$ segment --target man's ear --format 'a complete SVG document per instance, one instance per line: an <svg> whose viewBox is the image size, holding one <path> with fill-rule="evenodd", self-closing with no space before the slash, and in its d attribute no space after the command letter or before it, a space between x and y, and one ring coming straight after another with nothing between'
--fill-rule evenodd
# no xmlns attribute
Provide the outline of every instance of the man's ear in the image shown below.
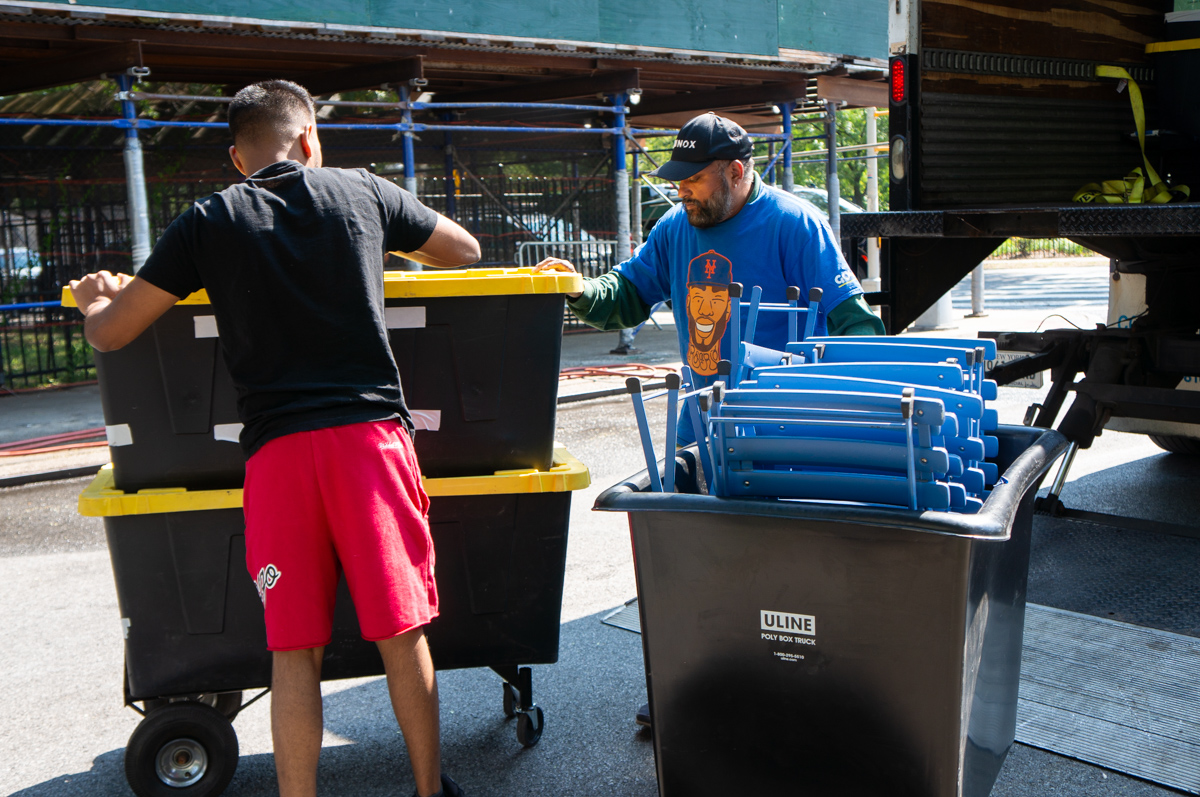
<svg viewBox="0 0 1200 797"><path fill-rule="evenodd" d="M246 169L237 150L236 145L234 145L229 147L229 154L236 169L245 176L250 176Z"/></svg>
<svg viewBox="0 0 1200 797"><path fill-rule="evenodd" d="M311 159L313 155L313 150L312 137L315 133L315 124L310 124L305 127L300 136L299 141L302 151L306 159Z"/></svg>
<svg viewBox="0 0 1200 797"><path fill-rule="evenodd" d="M746 174L746 168L743 162L735 159L731 161L730 166L732 170L731 175L731 180L736 183L740 181Z"/></svg>

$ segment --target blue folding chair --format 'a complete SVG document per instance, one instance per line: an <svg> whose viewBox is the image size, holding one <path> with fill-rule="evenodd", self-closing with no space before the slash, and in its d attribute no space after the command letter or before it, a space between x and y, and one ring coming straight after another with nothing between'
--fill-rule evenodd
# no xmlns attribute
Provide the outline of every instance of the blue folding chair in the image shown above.
<svg viewBox="0 0 1200 797"><path fill-rule="evenodd" d="M927 337L923 335L908 335L904 336L847 336L812 338L811 342L827 342L834 341L845 342L898 343L902 345L921 345L942 346L966 349L983 348L986 360L995 360L997 356L997 347L995 339L983 338L969 338Z"/></svg>
<svg viewBox="0 0 1200 797"><path fill-rule="evenodd" d="M679 392L681 384L680 375L671 373L665 376L666 391L648 396L644 395L641 381L636 377L629 377L626 381L626 386L632 400L651 486L653 492L674 492L674 455L676 444ZM658 460L654 447L644 402L664 395L668 401L666 439L665 443L666 465L663 478L659 477Z"/></svg>
<svg viewBox="0 0 1200 797"><path fill-rule="evenodd" d="M827 375L807 370L807 366L767 368L756 371L758 379L743 383L747 387L753 385L760 389L775 389L843 390L900 395L911 386L917 396L943 400L948 414L960 429L994 429L996 421L994 410L986 409L983 398L974 394L935 387L857 377ZM993 485L998 477L998 469L993 464L983 468L985 458L996 454L999 439L981 432L973 434L969 431L962 436L945 434L944 445L948 451L961 457L966 464L965 472L961 475L970 493L978 495L985 491L983 484Z"/></svg>
<svg viewBox="0 0 1200 797"><path fill-rule="evenodd" d="M937 479L950 469L949 453L931 445L945 418L944 404L938 399L916 398L911 388L900 397L836 391L779 390L724 390L720 384L713 388L708 423L716 486L719 495L844 500L905 506L911 509L951 509L953 504L966 504L962 495ZM805 427L813 436L804 438L766 433L791 427ZM897 444L893 437L899 431L904 442ZM892 440L881 439L880 432L891 433Z"/></svg>
<svg viewBox="0 0 1200 797"><path fill-rule="evenodd" d="M815 337L804 342L821 362L859 362L873 360L896 362L931 362L929 356L952 360L964 367L968 380L964 389L981 394L986 400L995 400L999 394L995 381L985 379L986 362L996 358L996 345L993 339L964 339L882 336ZM872 347L896 347L894 352L871 356ZM852 354L830 352L828 346L851 347ZM939 355L912 347L922 347L945 350ZM814 362L813 354L804 354L805 362ZM864 349L855 348L860 345L868 347Z"/></svg>
<svg viewBox="0 0 1200 797"><path fill-rule="evenodd" d="M835 363L821 362L813 363L785 363L756 365L746 378L755 381L764 373L799 373L872 379L893 382L908 382L914 385L921 385L959 391L964 389L965 382L962 368L956 364L940 363L857 362ZM754 362L770 358L754 358ZM789 356L782 352L783 357Z"/></svg>
<svg viewBox="0 0 1200 797"><path fill-rule="evenodd" d="M786 304L766 303L761 302L762 292L760 285L751 288L743 332L742 318L744 286L738 282L730 285L730 320L726 333L729 337L728 351L733 359L733 374L738 377L741 372L741 348L743 343L754 345L760 313L786 313L788 325L788 342L797 342L813 336L815 330L823 291L819 288L810 289L808 307L799 307L800 289L791 285L786 290L787 300ZM799 318L804 316L804 332L800 333Z"/></svg>

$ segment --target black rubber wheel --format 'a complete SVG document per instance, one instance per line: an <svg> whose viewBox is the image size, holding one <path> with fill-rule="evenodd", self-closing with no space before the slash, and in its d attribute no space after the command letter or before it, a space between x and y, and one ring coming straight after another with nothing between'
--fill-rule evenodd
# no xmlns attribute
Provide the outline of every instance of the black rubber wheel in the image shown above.
<svg viewBox="0 0 1200 797"><path fill-rule="evenodd" d="M506 718L512 718L516 715L519 704L519 696L515 687L511 683L503 682L503 709Z"/></svg>
<svg viewBox="0 0 1200 797"><path fill-rule="evenodd" d="M243 698L243 692L239 691L234 692L212 693L203 693L187 696L183 698L154 698L143 701L144 711L148 714L165 706L178 704L186 702L197 702L213 707L231 722L235 719L241 709Z"/></svg>
<svg viewBox="0 0 1200 797"><path fill-rule="evenodd" d="M221 794L231 781L239 761L239 749L236 735L228 719L216 709L203 703L187 701L167 704L148 714L131 735L125 754L125 773L131 788L138 797L214 797Z"/></svg>
<svg viewBox="0 0 1200 797"><path fill-rule="evenodd" d="M517 717L517 740L525 747L531 747L537 744L542 734L544 727L544 715L541 707L535 706L528 710L521 711Z"/></svg>
<svg viewBox="0 0 1200 797"><path fill-rule="evenodd" d="M1149 435L1150 439L1161 448L1169 452L1196 456L1200 455L1200 440L1193 438L1181 436L1163 436Z"/></svg>

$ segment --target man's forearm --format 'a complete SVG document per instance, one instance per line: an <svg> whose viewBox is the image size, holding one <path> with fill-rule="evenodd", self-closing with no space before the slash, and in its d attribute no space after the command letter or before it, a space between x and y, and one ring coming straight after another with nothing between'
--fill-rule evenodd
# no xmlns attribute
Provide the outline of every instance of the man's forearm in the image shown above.
<svg viewBox="0 0 1200 797"><path fill-rule="evenodd" d="M145 281L122 277L118 283L112 275L102 272L106 276L89 275L78 281L72 281L70 286L81 311L85 314L84 329L85 337L94 348L102 352L119 349L131 342L178 301L177 297Z"/></svg>
<svg viewBox="0 0 1200 797"><path fill-rule="evenodd" d="M886 333L882 320L872 313L861 295L856 295L843 300L829 312L827 319L828 335L833 336L870 335L882 335Z"/></svg>
<svg viewBox="0 0 1200 797"><path fill-rule="evenodd" d="M578 298L568 302L569 307L576 316L589 325L602 330L615 330L635 327L644 322L650 317L651 306L642 301L635 285L614 271L600 277L584 280L584 293Z"/></svg>

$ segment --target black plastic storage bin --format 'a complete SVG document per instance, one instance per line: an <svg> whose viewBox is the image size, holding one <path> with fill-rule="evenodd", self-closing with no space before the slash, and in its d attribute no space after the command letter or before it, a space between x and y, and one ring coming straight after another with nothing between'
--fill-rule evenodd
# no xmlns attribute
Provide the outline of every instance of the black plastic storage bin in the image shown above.
<svg viewBox="0 0 1200 797"><path fill-rule="evenodd" d="M244 456L237 439L242 427L237 414L236 392L219 347L215 318L204 294L195 294L169 310L135 340L119 350L94 353L116 488L130 490L187 486L195 490L240 487L244 478Z"/></svg>
<svg viewBox="0 0 1200 797"><path fill-rule="evenodd" d="M407 403L419 431L414 440L423 475L434 478L476 476L500 471L551 468L553 454L564 294L582 290L582 277L573 273L534 274L532 268L389 272L385 274L385 320ZM178 303L132 343L117 351L96 354L97 370L117 489L129 491L185 486L196 490L240 487L245 477L235 390L221 354L215 321L206 293L202 290ZM75 306L69 289L63 289L63 305Z"/></svg>
<svg viewBox="0 0 1200 797"><path fill-rule="evenodd" d="M1151 58L1155 73L1155 84L1158 91L1158 102L1163 126L1175 132L1194 137L1200 137L1200 22L1167 24L1168 33L1173 40L1149 44L1146 49Z"/></svg>
<svg viewBox="0 0 1200 797"><path fill-rule="evenodd" d="M165 706L192 708L196 724L212 723L214 707L231 720L241 706L241 691L269 686L272 656L267 652L262 604L246 570L242 490L123 492L112 485L112 468L105 468L79 499L80 514L103 517L125 637L125 686L127 703L143 702L148 717L138 728L156 731L156 711ZM503 711L518 718L517 737L526 747L537 742L543 725L542 712L533 702L530 665L557 661L571 491L588 486L588 470L562 447L556 447L551 469L482 477L424 480L432 502L429 515L435 550L440 615L426 629L436 668L491 667L504 678ZM322 680L381 675L384 669L375 644L363 641L345 580L339 584L332 642L325 649ZM166 742L157 741L150 752L136 729L128 747L151 760L126 760L131 784L140 796L138 779L154 783L155 756ZM235 735L232 750L208 750L208 754L225 762L213 771L231 772L237 759Z"/></svg>
<svg viewBox="0 0 1200 797"><path fill-rule="evenodd" d="M549 467L553 450L565 293L582 290L580 275L560 273L534 274L531 268L406 272L389 272L385 277L386 321L407 404L417 425L415 445L423 473L431 478L456 477L506 470Z"/></svg>
<svg viewBox="0 0 1200 797"><path fill-rule="evenodd" d="M983 797L989 793L1014 737L1033 503L1038 484L1068 443L1058 432L1001 426L999 458L1002 478L977 515L764 499L744 500L650 492L645 472L600 494L596 509L628 512L632 535L660 796L675 797L738 794L774 794L852 797ZM676 464L680 491L696 493L695 456L685 450Z"/></svg>

